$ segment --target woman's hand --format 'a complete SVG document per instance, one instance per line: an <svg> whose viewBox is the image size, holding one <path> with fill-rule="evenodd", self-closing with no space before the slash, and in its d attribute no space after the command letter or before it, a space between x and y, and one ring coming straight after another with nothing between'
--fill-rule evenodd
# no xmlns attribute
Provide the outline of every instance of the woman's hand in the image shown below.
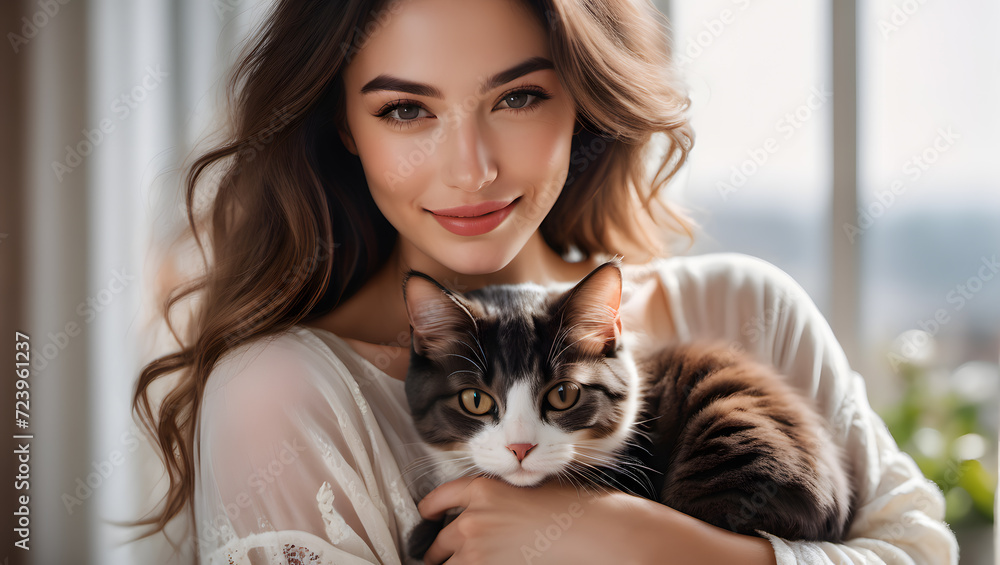
<svg viewBox="0 0 1000 565"><path fill-rule="evenodd" d="M524 563L530 565L607 563L640 564L644 550L628 542L642 531L649 531L649 523L643 524L644 506L651 501L616 491L598 493L581 489L552 479L536 487L514 487L501 480L479 476L456 479L438 487L420 501L418 508L423 518L440 519L444 511L453 507L464 507L464 511L441 531L425 555L424 564L438 565L447 561L448 565L476 565Z"/></svg>
<svg viewBox="0 0 1000 565"><path fill-rule="evenodd" d="M465 509L440 532L425 555L424 563L430 565L481 565L523 563L527 565L581 565L614 563L624 565L730 563L773 565L776 559L771 545L766 539L733 533L688 516L664 505L619 491L595 492L551 480L537 487L514 487L501 480L478 476L460 478L440 485L420 501L417 509L425 519L440 519L446 509L457 507Z"/></svg>

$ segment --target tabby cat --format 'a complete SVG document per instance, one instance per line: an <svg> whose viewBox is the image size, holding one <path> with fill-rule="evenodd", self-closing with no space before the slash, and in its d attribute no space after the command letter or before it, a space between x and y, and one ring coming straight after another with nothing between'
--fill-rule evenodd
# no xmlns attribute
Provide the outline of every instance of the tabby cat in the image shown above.
<svg viewBox="0 0 1000 565"><path fill-rule="evenodd" d="M560 293L534 284L496 285L463 294L445 288L425 274L410 270L402 282L411 329L411 359L404 387L417 431L430 448L441 482L482 472L517 486L533 486L554 477L580 485L613 488L648 498L725 529L755 536L758 529L788 539L841 541L849 520L851 490L841 455L821 416L771 368L716 342L669 344L638 362L631 356L619 314L622 292L621 260L617 257L601 265L570 289ZM407 553L419 560L453 514L439 521L424 520L409 534Z"/></svg>

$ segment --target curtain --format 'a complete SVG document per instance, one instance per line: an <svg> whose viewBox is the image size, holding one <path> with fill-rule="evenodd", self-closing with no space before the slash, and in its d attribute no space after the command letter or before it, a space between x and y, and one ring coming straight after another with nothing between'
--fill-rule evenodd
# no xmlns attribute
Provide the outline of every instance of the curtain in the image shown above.
<svg viewBox="0 0 1000 565"><path fill-rule="evenodd" d="M2 60L3 148L3 195L0 231L4 337L12 341L17 331L30 337L30 404L22 439L3 439L5 454L25 443L30 453L30 487L25 491L4 487L4 508L14 508L19 496L28 494L29 551L9 550L11 563L78 564L190 563L186 518L171 524L170 533L186 552L168 561L171 550L163 535L134 544L123 543L137 532L109 522L138 518L165 491L167 480L158 457L133 420L129 403L141 366L173 345L157 321L159 305L176 263L170 244L183 227L182 168L208 136L219 130L225 78L244 38L269 7L261 0L24 0L5 3L0 12L7 41ZM14 477L18 463L4 456L4 477ZM4 378L4 398L14 403L13 380Z"/></svg>

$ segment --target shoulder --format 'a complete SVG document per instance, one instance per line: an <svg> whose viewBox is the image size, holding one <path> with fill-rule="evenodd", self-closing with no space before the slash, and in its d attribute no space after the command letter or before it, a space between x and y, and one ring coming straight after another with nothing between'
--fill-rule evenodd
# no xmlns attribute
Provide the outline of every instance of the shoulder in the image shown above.
<svg viewBox="0 0 1000 565"><path fill-rule="evenodd" d="M768 320L773 321L780 317L818 316L815 305L804 290L790 275L766 260L740 253L713 253L703 255L674 257L657 259L642 267L649 277L658 277L668 301L672 318L680 338L709 337L734 340L753 336L755 329Z"/></svg>
<svg viewBox="0 0 1000 565"><path fill-rule="evenodd" d="M244 343L226 352L216 363L207 379L202 402L205 409L236 413L251 407L272 410L276 408L291 409L329 409L330 404L356 395L357 383L341 361L318 337L302 327L294 327L288 330Z"/></svg>
<svg viewBox="0 0 1000 565"><path fill-rule="evenodd" d="M799 284L787 273L775 265L763 259L742 253L726 252L689 256L681 256L657 259L644 266L647 270L657 273L667 282L683 288L708 287L715 289L733 288L747 288L760 290L771 289L780 289L801 290Z"/></svg>
<svg viewBox="0 0 1000 565"><path fill-rule="evenodd" d="M301 333L292 329L244 342L223 353L212 369L206 389L207 394L222 388L252 382L257 385L263 385L272 380L295 381L300 380L323 368L324 362L315 345L308 342Z"/></svg>
<svg viewBox="0 0 1000 565"><path fill-rule="evenodd" d="M723 341L778 369L803 393L818 399L827 417L839 411L853 377L848 361L829 324L807 293L792 277L776 266L764 260L739 253L721 253L690 257L669 258L657 261L681 340L704 338Z"/></svg>

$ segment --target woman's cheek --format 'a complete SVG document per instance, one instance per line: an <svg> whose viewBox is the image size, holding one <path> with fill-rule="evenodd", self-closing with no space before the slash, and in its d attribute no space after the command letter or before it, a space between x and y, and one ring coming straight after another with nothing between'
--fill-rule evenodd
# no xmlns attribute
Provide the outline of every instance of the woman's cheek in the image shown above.
<svg viewBox="0 0 1000 565"><path fill-rule="evenodd" d="M421 146L431 142L418 142L418 137L387 136L370 140L372 143L363 154L373 156L372 160L363 164L370 188L374 196L378 194L390 195L396 198L406 195L417 195L419 188L429 186L426 182L432 171L431 158Z"/></svg>
<svg viewBox="0 0 1000 565"><path fill-rule="evenodd" d="M508 173L514 175L521 181L517 184L529 184L540 192L539 196L546 200L554 200L561 190L569 165L572 129L567 129L560 124L542 122L523 129L519 134L515 142L505 144L511 152L505 162L517 164L509 167Z"/></svg>

